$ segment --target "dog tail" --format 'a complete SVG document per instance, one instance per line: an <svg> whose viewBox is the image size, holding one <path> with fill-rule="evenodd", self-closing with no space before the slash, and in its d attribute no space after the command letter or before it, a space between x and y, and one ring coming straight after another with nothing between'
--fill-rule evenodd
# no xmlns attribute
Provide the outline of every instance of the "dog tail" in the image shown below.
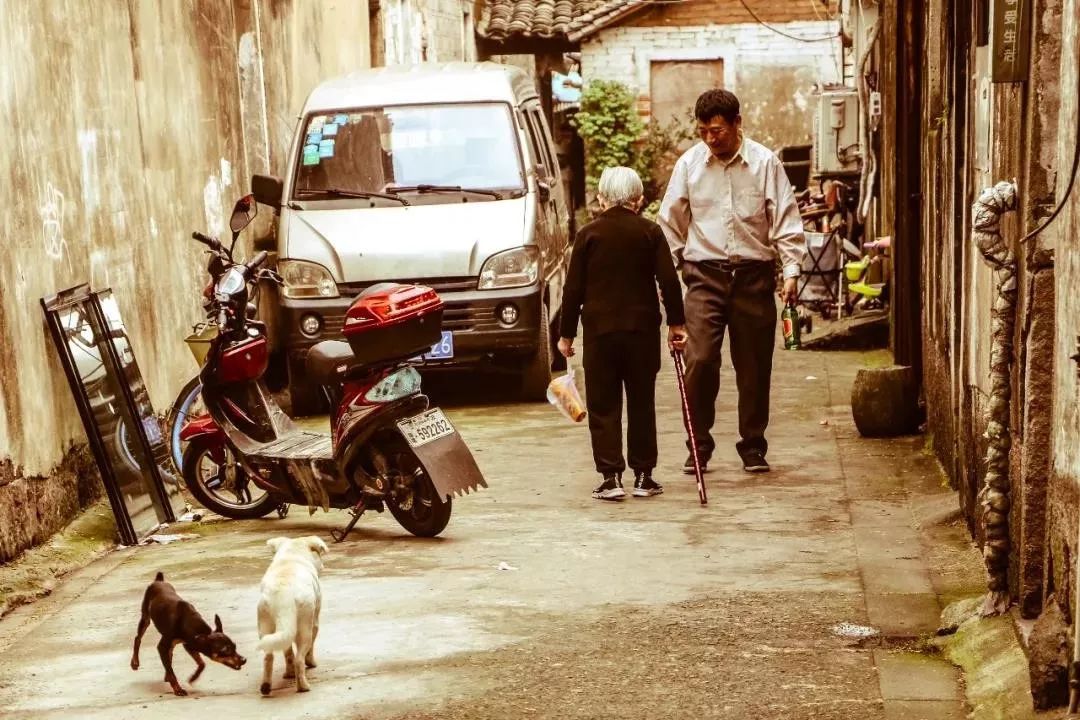
<svg viewBox="0 0 1080 720"><path fill-rule="evenodd" d="M157 582L162 582L164 581L164 577L163 572L159 571L156 575L155 580Z"/></svg>
<svg viewBox="0 0 1080 720"><path fill-rule="evenodd" d="M286 612L279 618L276 632L272 633L261 638L257 646L260 651L267 653L282 652L291 647L295 640L297 628L295 612Z"/></svg>

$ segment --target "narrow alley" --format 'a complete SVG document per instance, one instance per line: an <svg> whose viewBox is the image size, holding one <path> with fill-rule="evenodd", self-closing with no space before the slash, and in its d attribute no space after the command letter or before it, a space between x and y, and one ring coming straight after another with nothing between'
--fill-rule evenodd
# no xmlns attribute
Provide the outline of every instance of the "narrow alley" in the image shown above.
<svg viewBox="0 0 1080 720"><path fill-rule="evenodd" d="M444 536L429 541L408 537L386 517L364 518L352 537L326 554L323 616L311 693L300 695L276 671L274 696L260 698L255 618L258 582L271 556L264 540L273 535L327 534L345 515L295 509L286 520L208 523L199 538L166 546L116 551L65 582L52 596L11 614L0 625L0 703L5 718L191 718L191 713L230 718L776 718L938 720L965 717L958 670L919 641L935 632L943 602L981 592L981 565L942 477L919 437L874 441L859 439L851 421L850 388L858 368L881 362L884 353L778 353L774 384L771 475L747 475L726 437L707 478L709 505L700 508L693 480L676 472L685 454L673 372L663 369L659 389L663 496L615 504L593 501L588 434L544 405L451 405L451 415L476 453L491 489L460 503ZM204 614L217 613L249 663L239 673L212 663L187 698L174 698L160 678L153 629L144 645L141 671L127 668L142 590L159 569ZM732 372L724 374L718 428L734 423ZM192 663L177 651L178 674L185 680ZM476 391L442 388L451 397Z"/></svg>

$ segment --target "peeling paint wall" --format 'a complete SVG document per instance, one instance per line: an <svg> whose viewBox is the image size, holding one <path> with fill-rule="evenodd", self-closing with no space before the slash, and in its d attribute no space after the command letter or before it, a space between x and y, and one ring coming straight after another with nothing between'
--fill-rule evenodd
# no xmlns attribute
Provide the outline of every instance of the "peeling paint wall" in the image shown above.
<svg viewBox="0 0 1080 720"><path fill-rule="evenodd" d="M718 60L723 62L723 85L739 96L746 130L749 136L775 150L784 146L811 144L813 121L812 93L815 83L839 83L841 76L839 40L808 43L790 39L756 23L691 26L642 26L640 19L636 25L605 30L582 44L582 72L585 79L617 80L627 85L638 94L641 112L648 120L651 70L653 62ZM802 20L778 24L784 32L807 38L836 36L836 22Z"/></svg>
<svg viewBox="0 0 1080 720"><path fill-rule="evenodd" d="M472 0L380 0L379 10L385 47L383 56L387 65L412 64L424 62L474 61L478 58L474 30L474 6Z"/></svg>
<svg viewBox="0 0 1080 720"><path fill-rule="evenodd" d="M0 371L0 462L11 462L14 476L50 476L72 445L86 442L84 432L43 323L38 298L82 282L114 288L156 411L164 413L178 389L197 369L181 340L199 317L203 256L188 238L194 228L222 234L234 198L248 190L248 169L281 168L281 150L305 95L315 81L368 65L367 10L364 0L233 0L131 0L102 3L91 0L51 0L47 2L0 2L0 124L9 130L0 141L0 181L8 191L0 213L4 260L0 265L0 341L7 349Z"/></svg>

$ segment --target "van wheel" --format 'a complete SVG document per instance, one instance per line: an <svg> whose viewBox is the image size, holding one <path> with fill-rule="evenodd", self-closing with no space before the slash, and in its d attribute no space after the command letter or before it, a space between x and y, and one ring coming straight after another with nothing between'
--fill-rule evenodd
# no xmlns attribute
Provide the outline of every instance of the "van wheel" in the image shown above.
<svg viewBox="0 0 1080 720"><path fill-rule="evenodd" d="M526 401L546 401L546 395L547 389L552 379L552 370L553 350L550 336L548 308L542 304L538 332L538 348L536 353L525 365L521 380L521 398Z"/></svg>

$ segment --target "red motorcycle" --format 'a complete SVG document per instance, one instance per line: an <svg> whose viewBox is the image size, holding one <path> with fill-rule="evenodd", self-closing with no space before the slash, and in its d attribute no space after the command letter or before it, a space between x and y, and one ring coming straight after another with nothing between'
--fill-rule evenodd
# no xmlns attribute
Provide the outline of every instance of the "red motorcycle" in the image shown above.
<svg viewBox="0 0 1080 720"><path fill-rule="evenodd" d="M437 294L427 287L386 283L361 292L345 315L344 341L324 341L310 349L306 369L328 395L332 409L330 436L300 429L274 401L261 379L268 365L268 344L265 325L255 320L251 292L263 280L281 281L274 271L262 268L268 254L260 252L246 264L233 261L236 239L257 213L253 195L238 200L230 221L233 238L229 248L197 231L192 237L210 248L212 286L208 308L216 333L210 341L200 375L206 415L189 420L180 435L188 445L183 457L183 476L188 489L207 508L229 518L247 519L265 516L276 509L283 518L291 504L350 510L352 517L343 531L331 531L335 541L342 541L365 511L389 509L394 518L414 536L433 537L442 532L451 518L451 496L487 485L472 455L448 418L421 393L421 377L411 362L440 339L443 304Z"/></svg>

